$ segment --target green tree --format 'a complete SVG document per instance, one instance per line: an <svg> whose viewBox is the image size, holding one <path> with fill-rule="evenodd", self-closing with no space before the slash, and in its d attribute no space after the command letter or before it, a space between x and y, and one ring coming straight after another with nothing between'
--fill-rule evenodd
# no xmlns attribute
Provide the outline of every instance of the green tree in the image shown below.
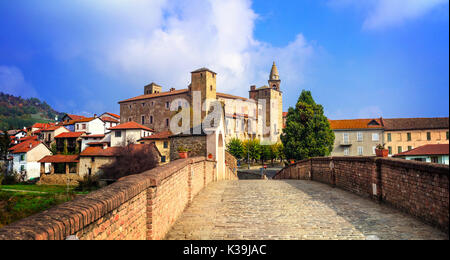
<svg viewBox="0 0 450 260"><path fill-rule="evenodd" d="M283 147L281 143L277 143L270 146L271 153L270 154L270 158L272 166L274 165L274 160L278 159L282 160L283 151Z"/></svg>
<svg viewBox="0 0 450 260"><path fill-rule="evenodd" d="M55 142L53 142L50 146L50 150L52 153L52 155L56 155L57 153L57 147Z"/></svg>
<svg viewBox="0 0 450 260"><path fill-rule="evenodd" d="M243 142L244 150L244 158L248 158L251 160L256 161L260 159L261 153L261 148L260 141L257 139L253 139L255 140L247 140Z"/></svg>
<svg viewBox="0 0 450 260"><path fill-rule="evenodd" d="M286 126L282 133L281 138L284 148L284 154L289 159L301 160L313 157L329 156L332 150L335 137L328 120L324 115L323 109L322 105L315 103L310 91L303 90L295 107L289 109L286 121Z"/></svg>
<svg viewBox="0 0 450 260"><path fill-rule="evenodd" d="M237 159L242 159L244 154L244 148L243 144L241 140L237 138L232 138L228 143L226 149L227 147L227 151Z"/></svg>
<svg viewBox="0 0 450 260"><path fill-rule="evenodd" d="M263 166L264 162L264 161L272 159L272 154L271 145L261 145L261 150L260 155L261 163Z"/></svg>

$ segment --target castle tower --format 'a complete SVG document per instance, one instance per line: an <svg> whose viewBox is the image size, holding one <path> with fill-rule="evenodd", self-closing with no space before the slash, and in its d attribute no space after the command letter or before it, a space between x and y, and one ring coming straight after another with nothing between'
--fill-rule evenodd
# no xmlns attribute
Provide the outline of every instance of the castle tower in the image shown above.
<svg viewBox="0 0 450 260"><path fill-rule="evenodd" d="M201 94L201 104L203 105L206 100L216 100L216 78L217 74L214 72L206 68L202 68L191 72L191 84L190 89L191 93L191 97L193 97L192 94L195 91L199 91ZM208 103L206 107L208 111L202 111L201 116L201 120L205 119L205 115L209 112L210 106Z"/></svg>
<svg viewBox="0 0 450 260"><path fill-rule="evenodd" d="M282 128L283 124L282 111L282 93L280 89L281 82L277 67L274 61L271 71L268 82L270 86L264 86L257 89L255 85L250 87L249 98L257 101L261 100L265 100L266 105L265 107L265 111L258 110L258 114L263 112L266 119L265 123L265 127L270 127L270 132L272 137L276 137L277 141L279 141ZM258 106L261 106L262 104L258 102ZM267 137L267 132L263 137Z"/></svg>
<svg viewBox="0 0 450 260"><path fill-rule="evenodd" d="M273 65L271 70L270 75L268 82L269 86L270 87L275 90L280 91L280 86L281 82L276 64L273 61Z"/></svg>

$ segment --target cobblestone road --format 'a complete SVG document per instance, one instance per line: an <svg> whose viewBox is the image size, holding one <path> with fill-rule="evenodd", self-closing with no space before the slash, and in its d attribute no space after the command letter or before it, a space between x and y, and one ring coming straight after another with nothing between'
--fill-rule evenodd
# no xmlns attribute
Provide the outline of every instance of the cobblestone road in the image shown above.
<svg viewBox="0 0 450 260"><path fill-rule="evenodd" d="M198 240L211 239L227 240L264 239L274 240L281 239L449 239L446 234L396 210L339 189L334 189L324 184L308 181L289 180L281 181L247 180L249 181L224 181L211 184L196 197L167 235L166 239Z"/></svg>

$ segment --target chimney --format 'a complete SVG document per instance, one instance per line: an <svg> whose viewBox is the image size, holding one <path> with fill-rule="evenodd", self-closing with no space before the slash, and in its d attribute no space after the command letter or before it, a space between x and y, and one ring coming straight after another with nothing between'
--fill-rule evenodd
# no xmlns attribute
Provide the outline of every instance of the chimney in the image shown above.
<svg viewBox="0 0 450 260"><path fill-rule="evenodd" d="M94 114L94 118L97 118L97 114Z"/></svg>
<svg viewBox="0 0 450 260"><path fill-rule="evenodd" d="M175 88L170 88L169 92L170 91L171 92L175 91Z"/></svg>
<svg viewBox="0 0 450 260"><path fill-rule="evenodd" d="M251 92L252 91L256 90L256 86L254 85L253 84L250 88Z"/></svg>

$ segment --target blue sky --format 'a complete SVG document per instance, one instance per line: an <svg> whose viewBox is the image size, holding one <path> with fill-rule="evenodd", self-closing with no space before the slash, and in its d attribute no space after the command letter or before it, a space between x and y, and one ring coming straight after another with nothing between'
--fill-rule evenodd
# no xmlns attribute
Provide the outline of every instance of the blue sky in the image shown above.
<svg viewBox="0 0 450 260"><path fill-rule="evenodd" d="M142 94L144 85L155 81L167 90L173 86L177 89L186 88L190 80L190 71L205 65L218 73L218 91L247 97L249 86L255 84L259 86L266 84L272 62L277 61L284 94L284 109L294 105L302 89L311 90L316 101L324 106L327 116L333 119L374 117L425 117L448 116L449 100L449 0L306 0L298 1L232 0L228 1L208 0L154 0L150 1L126 0L46 0L44 5L40 0L2 0L0 4L0 91L26 97L35 96L46 101L59 111L90 115L107 111L119 113L118 101Z"/></svg>

